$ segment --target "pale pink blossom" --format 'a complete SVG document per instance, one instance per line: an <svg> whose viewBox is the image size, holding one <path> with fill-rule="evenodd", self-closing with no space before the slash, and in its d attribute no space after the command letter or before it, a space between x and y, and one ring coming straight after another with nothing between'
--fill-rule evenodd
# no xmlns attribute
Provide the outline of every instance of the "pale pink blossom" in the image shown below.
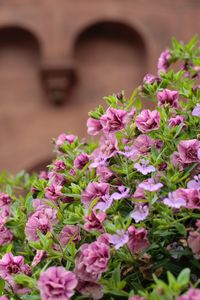
<svg viewBox="0 0 200 300"><path fill-rule="evenodd" d="M149 160L147 159L140 159L139 162L135 163L134 166L134 167L136 170L144 175L147 175L148 174L156 171L155 167L151 165L149 165Z"/></svg>
<svg viewBox="0 0 200 300"><path fill-rule="evenodd" d="M132 211L130 215L134 220L137 223L146 219L149 214L149 211L148 206L140 203L138 204L136 204L133 211Z"/></svg>
<svg viewBox="0 0 200 300"><path fill-rule="evenodd" d="M86 188L83 192L81 198L82 203L83 203L86 208L90 208L89 207L91 203L94 199L98 198L98 201L101 201L103 196L107 195L109 194L110 186L108 183L102 183L94 182L90 182Z"/></svg>
<svg viewBox="0 0 200 300"><path fill-rule="evenodd" d="M200 259L200 233L197 231L191 231L189 234L188 240L188 244L190 248L191 248L194 255L196 259Z"/></svg>
<svg viewBox="0 0 200 300"><path fill-rule="evenodd" d="M185 140L180 142L178 146L178 152L181 160L186 164L196 162L200 161L199 160L198 155L198 151L200 148L200 141L197 140L197 139L194 139L190 140Z"/></svg>
<svg viewBox="0 0 200 300"><path fill-rule="evenodd" d="M123 230L118 230L117 229L116 234L112 235L109 236L109 242L114 245L115 249L118 249L124 246L129 241L129 237L128 232L126 232Z"/></svg>
<svg viewBox="0 0 200 300"><path fill-rule="evenodd" d="M200 289L196 288L190 288L186 293L182 295L175 299L178 300L199 300L200 298Z"/></svg>
<svg viewBox="0 0 200 300"><path fill-rule="evenodd" d="M65 225L62 229L58 236L58 239L63 248L65 248L67 245L69 241L74 241L72 242L76 243L81 240L80 231L80 227L77 225Z"/></svg>
<svg viewBox="0 0 200 300"><path fill-rule="evenodd" d="M96 135L101 131L102 127L102 126L99 120L91 118L90 117L87 121L87 131L89 135Z"/></svg>
<svg viewBox="0 0 200 300"><path fill-rule="evenodd" d="M186 205L186 201L184 197L182 197L182 195L176 191L172 192L171 191L168 195L168 197L163 199L163 203L168 206L174 208L179 209L181 207L185 207Z"/></svg>
<svg viewBox="0 0 200 300"><path fill-rule="evenodd" d="M40 277L38 281L38 286L40 291L41 299L44 300L66 300L71 299L75 291L78 282L74 273L66 270L65 269L64 267L50 267L45 271L40 274Z"/></svg>
<svg viewBox="0 0 200 300"><path fill-rule="evenodd" d="M66 135L65 133L61 133L58 137L55 143L58 149L60 147L66 142L70 144L72 144L75 140L77 137L74 135Z"/></svg>
<svg viewBox="0 0 200 300"><path fill-rule="evenodd" d="M196 175L195 175L193 179L194 180L190 180L187 184L187 187L191 189L195 189L200 190L200 174Z"/></svg>
<svg viewBox="0 0 200 300"><path fill-rule="evenodd" d="M150 178L142 182L137 186L140 188L141 188L146 191L153 192L159 191L163 186L163 184L161 183L155 183L154 179L152 178Z"/></svg>
<svg viewBox="0 0 200 300"><path fill-rule="evenodd" d="M192 116L200 117L200 104L197 104L195 108L194 108L192 112Z"/></svg>
<svg viewBox="0 0 200 300"><path fill-rule="evenodd" d="M128 246L131 252L132 252L135 254L137 254L149 247L150 245L149 241L147 236L148 234L147 230L143 228L140 228L136 229L132 224L128 229L129 237Z"/></svg>

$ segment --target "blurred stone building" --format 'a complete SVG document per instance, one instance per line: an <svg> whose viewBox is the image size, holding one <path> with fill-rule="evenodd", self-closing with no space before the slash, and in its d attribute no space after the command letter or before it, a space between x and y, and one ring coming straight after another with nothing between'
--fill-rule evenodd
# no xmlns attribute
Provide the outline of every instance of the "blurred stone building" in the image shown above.
<svg viewBox="0 0 200 300"><path fill-rule="evenodd" d="M146 72L156 72L157 59L160 53L170 42L172 35L187 42L196 33L200 33L200 26L198 22L200 11L200 0L66 0L0 0L0 138L1 142L0 151L0 170L6 169L15 172L21 169L36 169L50 160L52 150L51 143L52 137L56 137L60 133L69 131L82 137L86 136L86 128L87 112L99 104L103 104L102 97L124 89L128 97L134 87L140 82Z"/></svg>

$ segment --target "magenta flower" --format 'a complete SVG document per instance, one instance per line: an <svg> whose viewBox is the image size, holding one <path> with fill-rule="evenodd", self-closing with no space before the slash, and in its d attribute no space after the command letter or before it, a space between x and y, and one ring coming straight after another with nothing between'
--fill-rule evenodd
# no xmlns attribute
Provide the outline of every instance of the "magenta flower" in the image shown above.
<svg viewBox="0 0 200 300"><path fill-rule="evenodd" d="M2 246L3 245L11 242L13 238L13 235L11 231L2 224L0 222L0 246Z"/></svg>
<svg viewBox="0 0 200 300"><path fill-rule="evenodd" d="M145 199L146 197L145 196L144 189L138 186L137 186L135 191L133 195L131 197L134 199Z"/></svg>
<svg viewBox="0 0 200 300"><path fill-rule="evenodd" d="M174 167L179 169L180 171L184 171L183 170L185 166L185 164L180 157L180 155L176 150L175 152L171 154L170 159L170 160Z"/></svg>
<svg viewBox="0 0 200 300"><path fill-rule="evenodd" d="M36 255L35 255L31 264L32 267L34 267L38 265L40 263L45 256L46 254L47 253L43 250L36 250Z"/></svg>
<svg viewBox="0 0 200 300"><path fill-rule="evenodd" d="M87 131L89 135L96 135L101 131L102 127L102 126L99 120L91 118L90 117L87 121L87 129L88 129Z"/></svg>
<svg viewBox="0 0 200 300"><path fill-rule="evenodd" d="M137 223L146 219L149 214L148 206L143 204L136 204L133 211L132 211L130 215L135 221Z"/></svg>
<svg viewBox="0 0 200 300"><path fill-rule="evenodd" d="M70 240L76 243L81 240L80 231L80 227L77 225L67 225L65 226L64 226L58 236L58 240L64 249Z"/></svg>
<svg viewBox="0 0 200 300"><path fill-rule="evenodd" d="M153 130L157 130L160 126L160 113L156 110L151 111L147 109L145 109L136 117L135 122L138 129L143 133L149 132Z"/></svg>
<svg viewBox="0 0 200 300"><path fill-rule="evenodd" d="M170 104L168 105L175 108L179 108L179 101L178 99L179 95L178 91L173 91L168 89L164 89L164 90L158 92L157 94L158 102L158 106L163 106L161 105Z"/></svg>
<svg viewBox="0 0 200 300"><path fill-rule="evenodd" d="M160 78L156 76L149 73L148 73L144 76L143 81L145 84L152 84L156 82L160 82Z"/></svg>
<svg viewBox="0 0 200 300"><path fill-rule="evenodd" d="M29 266L29 265L26 264L25 265L23 256L13 256L13 254L12 253L8 253L4 254L0 261L0 277L6 281L14 287L17 287L14 281L13 275L14 276L21 273L28 275L31 275L31 270Z"/></svg>
<svg viewBox="0 0 200 300"><path fill-rule="evenodd" d="M135 295L130 298L128 299L131 300L148 300L144 297L141 297L137 295Z"/></svg>
<svg viewBox="0 0 200 300"><path fill-rule="evenodd" d="M100 123L105 133L112 133L124 129L130 120L130 118L128 112L123 110L117 109L110 107L112 108L108 108L108 109L104 115L100 117Z"/></svg>
<svg viewBox="0 0 200 300"><path fill-rule="evenodd" d="M186 204L186 208L191 209L200 209L200 191L195 189L187 189L179 188L176 192L178 196L176 197L183 198L185 200Z"/></svg>
<svg viewBox="0 0 200 300"><path fill-rule="evenodd" d="M126 186L121 185L123 186L119 186L118 188L118 192L116 192L111 195L111 199L114 200L120 200L126 198L130 197L129 196L130 189L125 187Z"/></svg>
<svg viewBox="0 0 200 300"><path fill-rule="evenodd" d="M62 185L57 185L54 183L53 182L50 186L45 188L45 196L47 199L51 199L55 201L56 201L62 196L62 192L61 191L63 187Z"/></svg>
<svg viewBox="0 0 200 300"><path fill-rule="evenodd" d="M148 154L152 147L153 146L155 145L155 141L147 135L145 134L141 134L134 140L133 145L133 146L141 155L145 155Z"/></svg>
<svg viewBox="0 0 200 300"><path fill-rule="evenodd" d="M187 291L188 292L178 297L176 300L199 300L200 298L200 289L195 288L191 288Z"/></svg>
<svg viewBox="0 0 200 300"><path fill-rule="evenodd" d="M82 170L84 167L89 161L89 157L86 153L82 153L76 157L74 161L74 167L80 170Z"/></svg>
<svg viewBox="0 0 200 300"><path fill-rule="evenodd" d="M40 171L39 176L40 179L48 180L48 175L47 171Z"/></svg>
<svg viewBox="0 0 200 300"><path fill-rule="evenodd" d="M165 50L161 53L159 58L158 61L157 67L158 69L158 73L163 72L165 73L165 71L166 73L170 65L170 61L171 55L169 50L167 49Z"/></svg>
<svg viewBox="0 0 200 300"><path fill-rule="evenodd" d="M168 120L168 124L170 128L173 127L177 126L181 124L182 124L183 127L181 128L185 127L184 120L185 122L185 117L180 115L175 116L177 117L173 117Z"/></svg>
<svg viewBox="0 0 200 300"><path fill-rule="evenodd" d="M79 280L87 281L92 282L97 282L100 278L103 272L107 271L109 259L110 259L110 249L108 245L104 243L101 243L96 241L90 244L83 244L80 248L80 250L77 257L75 261L75 272Z"/></svg>
<svg viewBox="0 0 200 300"><path fill-rule="evenodd" d="M200 104L197 104L195 108L194 108L192 112L192 116L200 117Z"/></svg>
<svg viewBox="0 0 200 300"><path fill-rule="evenodd" d="M168 195L168 197L163 199L163 203L168 206L174 208L179 209L181 207L185 207L186 205L186 201L184 197L182 197L182 195L177 191L179 190L172 192L171 191Z"/></svg>
<svg viewBox="0 0 200 300"><path fill-rule="evenodd" d="M107 195L106 195L104 196L103 196L99 202L98 201L97 205L95 205L94 209L99 210L104 212L111 207L111 206L113 202L113 200L111 196Z"/></svg>
<svg viewBox="0 0 200 300"><path fill-rule="evenodd" d="M53 166L54 164L54 170L57 171L61 171L66 169L66 167L65 163L61 160L56 160L58 161L54 162Z"/></svg>
<svg viewBox="0 0 200 300"><path fill-rule="evenodd" d="M2 192L0 192L0 208L2 208L4 206L10 205L10 204L12 200L10 196L9 195Z"/></svg>
<svg viewBox="0 0 200 300"><path fill-rule="evenodd" d="M118 143L116 137L114 135L110 134L109 135L105 135L101 138L100 145L100 151L103 157L107 160L107 159L112 157L119 151L118 147Z"/></svg>
<svg viewBox="0 0 200 300"><path fill-rule="evenodd" d="M139 253L150 246L150 244L147 237L148 233L146 229L142 228L140 228L136 229L132 224L128 229L129 237L128 246L131 252L135 253L133 254L137 254Z"/></svg>
<svg viewBox="0 0 200 300"><path fill-rule="evenodd" d="M198 139L193 139L191 140L185 140L180 142L178 146L178 151L180 158L183 162L187 164L188 163L198 162L199 160L198 155L198 151L200 148L200 141L196 140Z"/></svg>
<svg viewBox="0 0 200 300"><path fill-rule="evenodd" d="M55 173L57 172L51 171L53 172L49 172L48 175L49 182L50 184L59 185L63 185L65 181L65 179L63 175L61 174Z"/></svg>
<svg viewBox="0 0 200 300"><path fill-rule="evenodd" d="M109 236L109 242L114 245L114 246L116 250L124 246L129 241L129 237L128 233L123 230L117 230L116 234L112 235Z"/></svg>
<svg viewBox="0 0 200 300"><path fill-rule="evenodd" d="M149 160L141 159L140 160L140 161L134 164L134 167L136 170L144 175L147 175L148 174L156 171L155 167L151 165L149 165Z"/></svg>
<svg viewBox="0 0 200 300"><path fill-rule="evenodd" d="M189 233L188 242L188 246L191 248L194 255L196 259L200 259L200 233L197 231L192 231Z"/></svg>
<svg viewBox="0 0 200 300"><path fill-rule="evenodd" d="M55 143L56 143L57 148L58 148L64 144L65 142L69 142L67 143L72 144L75 140L77 137L74 135L67 135L64 133L63 133L59 135Z"/></svg>
<svg viewBox="0 0 200 300"><path fill-rule="evenodd" d="M80 279L76 288L76 290L82 294L83 295L88 297L88 299L90 299L97 300L102 298L103 296L103 289L101 285L97 283L94 282L82 281Z"/></svg>
<svg viewBox="0 0 200 300"><path fill-rule="evenodd" d="M102 233L104 232L103 223L103 222L106 218L106 214L104 212L100 212L98 213L94 210L92 210L91 214L85 217L86 224L85 222L84 227L84 229L88 231L95 230Z"/></svg>
<svg viewBox="0 0 200 300"><path fill-rule="evenodd" d="M4 296L0 296L0 300L9 300L9 298L8 297L3 295Z"/></svg>
<svg viewBox="0 0 200 300"><path fill-rule="evenodd" d="M194 180L190 180L187 184L187 187L190 189L195 189L200 190L200 174L196 175L195 175L193 179Z"/></svg>
<svg viewBox="0 0 200 300"><path fill-rule="evenodd" d="M104 166L98 166L96 170L97 177L98 175L101 182L106 182L110 180L113 176L113 174L108 167Z"/></svg>
<svg viewBox="0 0 200 300"><path fill-rule="evenodd" d="M64 267L51 267L46 270L46 271L41 273L38 282L38 286L40 291L41 299L44 300L66 300L70 299L73 295L78 282L74 273L69 271L66 271Z"/></svg>
<svg viewBox="0 0 200 300"><path fill-rule="evenodd" d="M90 182L83 193L82 194L81 200L85 207L88 209L92 201L96 198L98 198L98 201L101 201L103 196L108 195L109 193L110 187L108 183L102 183L94 182Z"/></svg>
<svg viewBox="0 0 200 300"><path fill-rule="evenodd" d="M154 192L159 191L163 186L163 184L161 183L155 183L153 178L150 178L146 180L139 184L138 187L144 189L145 191Z"/></svg>
<svg viewBox="0 0 200 300"><path fill-rule="evenodd" d="M50 221L50 220L47 215L43 212L39 210L38 210L30 216L26 224L25 229L25 234L27 239L33 241L35 241L39 239L38 235L38 231L45 235L47 232L52 231L52 224Z"/></svg>

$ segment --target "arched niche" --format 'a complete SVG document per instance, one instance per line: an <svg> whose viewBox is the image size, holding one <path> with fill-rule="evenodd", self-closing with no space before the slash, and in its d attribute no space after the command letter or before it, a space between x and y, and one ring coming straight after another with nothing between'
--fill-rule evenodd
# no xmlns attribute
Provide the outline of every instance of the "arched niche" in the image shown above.
<svg viewBox="0 0 200 300"><path fill-rule="evenodd" d="M74 55L77 65L77 77L78 75L77 88L74 94L74 101L83 103L94 102L96 98L97 104L102 97L102 96L109 95L124 89L127 96L130 96L132 91L141 81L147 69L147 54L145 42L139 32L129 25L116 21L103 21L91 25L86 28L77 36L74 47Z"/></svg>
<svg viewBox="0 0 200 300"><path fill-rule="evenodd" d="M0 28L0 99L1 109L8 118L12 116L23 115L31 112L38 106L41 101L41 94L40 79L38 75L39 71L40 57L40 45L36 36L30 31L25 28L18 26L7 26Z"/></svg>

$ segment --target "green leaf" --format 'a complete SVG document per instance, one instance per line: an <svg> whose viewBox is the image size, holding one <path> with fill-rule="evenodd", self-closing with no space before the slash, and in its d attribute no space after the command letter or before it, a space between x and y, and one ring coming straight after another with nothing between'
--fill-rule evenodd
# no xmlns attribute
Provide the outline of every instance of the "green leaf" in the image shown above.
<svg viewBox="0 0 200 300"><path fill-rule="evenodd" d="M191 272L189 268L186 268L182 270L177 279L177 283L181 286L184 286L188 284L190 279L190 272Z"/></svg>

